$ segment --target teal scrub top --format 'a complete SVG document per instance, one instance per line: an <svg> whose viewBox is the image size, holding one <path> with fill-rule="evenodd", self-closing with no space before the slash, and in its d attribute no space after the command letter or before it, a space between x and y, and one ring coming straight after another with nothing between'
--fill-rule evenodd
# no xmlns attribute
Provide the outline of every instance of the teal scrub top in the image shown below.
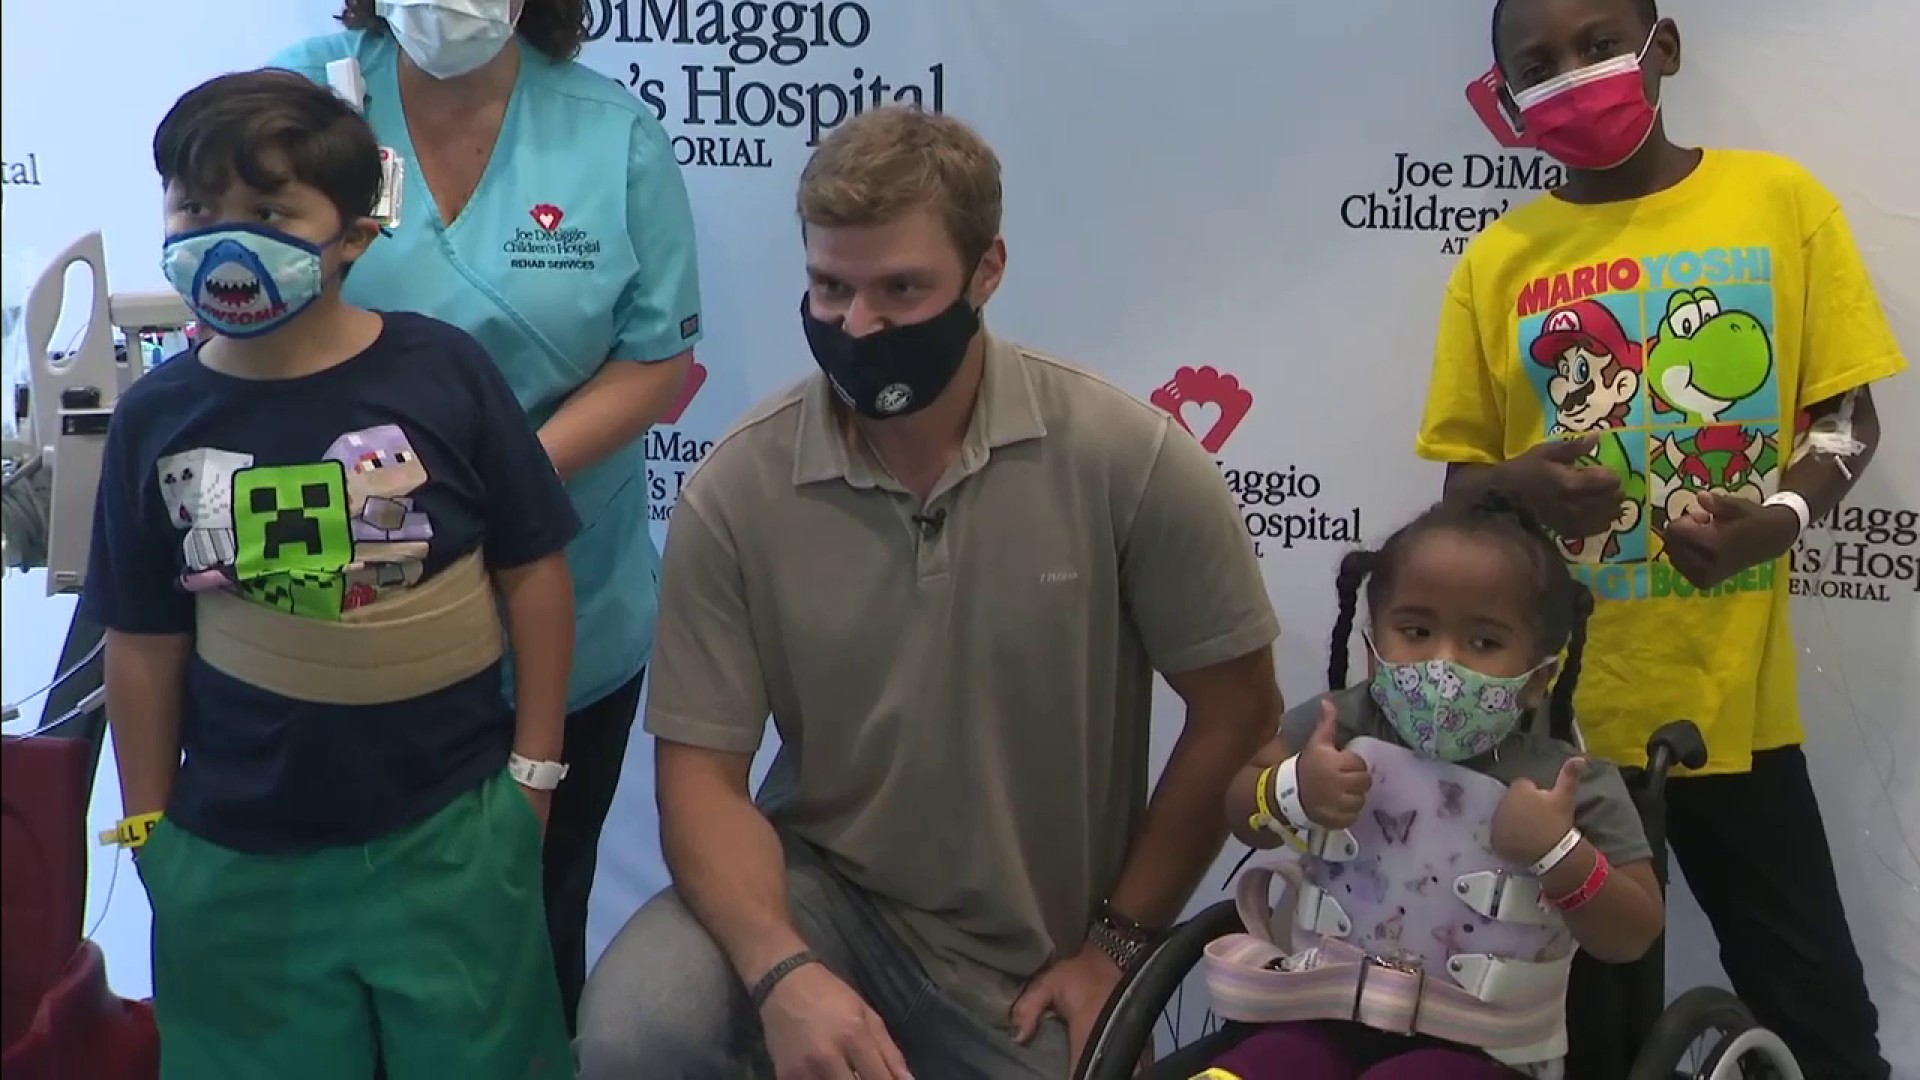
<svg viewBox="0 0 1920 1080"><path fill-rule="evenodd" d="M404 161L398 224L357 262L343 287L346 300L366 308L423 312L467 330L486 347L536 428L606 363L664 361L690 349L702 336L694 234L687 192L665 132L648 108L614 81L572 61L556 62L523 45L521 66L495 149L475 193L454 222L444 227L420 173L398 94L396 41L383 30L343 32L302 42L276 55L269 65L292 70L324 85L328 62L356 58L367 90L363 110L380 143ZM642 671L651 651L657 607L658 556L649 533L644 439L581 472L568 485L583 528L566 552L574 581L577 624L568 709L591 705Z"/></svg>

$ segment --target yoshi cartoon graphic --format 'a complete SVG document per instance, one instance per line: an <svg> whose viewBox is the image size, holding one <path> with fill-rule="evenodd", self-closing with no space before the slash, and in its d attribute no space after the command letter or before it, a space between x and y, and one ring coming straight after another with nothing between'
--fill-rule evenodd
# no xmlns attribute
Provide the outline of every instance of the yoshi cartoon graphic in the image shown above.
<svg viewBox="0 0 1920 1080"><path fill-rule="evenodd" d="M1645 360L1646 377L1654 395L1654 408L1658 414L1682 414L1684 423L1700 425L1716 422L1729 407L1762 389L1772 370L1773 351L1765 326L1750 313L1723 309L1716 294L1706 287L1673 292L1660 325L1661 333L1650 342Z"/></svg>
<svg viewBox="0 0 1920 1080"><path fill-rule="evenodd" d="M1634 469L1619 432L1601 434L1595 452L1577 461L1576 466L1606 468L1620 477L1622 486L1620 500L1615 517L1604 530L1593 535L1576 537L1559 536L1555 538L1563 556L1569 563L1590 565L1619 561L1632 561L1643 556L1639 552L1625 550L1621 538L1630 536L1643 522L1647 492L1647 476Z"/></svg>

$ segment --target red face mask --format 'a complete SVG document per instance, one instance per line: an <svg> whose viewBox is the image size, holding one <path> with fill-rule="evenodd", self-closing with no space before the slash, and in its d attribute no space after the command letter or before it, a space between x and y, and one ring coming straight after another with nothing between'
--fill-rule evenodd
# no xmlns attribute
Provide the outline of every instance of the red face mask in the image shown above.
<svg viewBox="0 0 1920 1080"><path fill-rule="evenodd" d="M1647 100L1640 64L1653 39L1651 34L1639 54L1627 54L1567 73L1512 95L1525 128L1539 149L1571 168L1589 171L1614 169L1630 159L1650 137L1659 109Z"/></svg>

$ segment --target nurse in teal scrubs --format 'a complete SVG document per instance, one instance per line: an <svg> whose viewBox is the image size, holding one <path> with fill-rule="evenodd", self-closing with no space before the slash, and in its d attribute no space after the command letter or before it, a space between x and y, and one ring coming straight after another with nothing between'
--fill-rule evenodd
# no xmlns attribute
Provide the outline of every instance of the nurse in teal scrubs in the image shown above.
<svg viewBox="0 0 1920 1080"><path fill-rule="evenodd" d="M569 772L552 798L545 853L547 909L570 1027L585 973L585 924L598 838L616 786L652 641L659 567L649 533L643 434L675 402L702 331L694 237L687 194L665 133L650 111L616 82L575 62L586 20L585 0L348 0L340 17L348 32L301 42L271 61L363 99L359 102L390 160L383 210L391 228L354 266L344 290L348 301L372 308L419 311L465 328L487 347L537 429L552 466L566 481L584 526L568 553L576 589L577 629L565 748Z"/></svg>

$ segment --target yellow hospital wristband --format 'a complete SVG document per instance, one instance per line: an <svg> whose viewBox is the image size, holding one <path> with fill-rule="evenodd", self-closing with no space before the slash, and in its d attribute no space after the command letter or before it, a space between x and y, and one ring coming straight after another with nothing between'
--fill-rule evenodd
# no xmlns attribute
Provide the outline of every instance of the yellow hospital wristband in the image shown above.
<svg viewBox="0 0 1920 1080"><path fill-rule="evenodd" d="M154 812L121 819L113 829L101 831L98 838L100 846L116 846L131 849L137 849L145 845L153 829L163 816L160 812Z"/></svg>
<svg viewBox="0 0 1920 1080"><path fill-rule="evenodd" d="M1271 765L1261 771L1256 780L1256 813L1249 818L1249 827L1256 831L1267 830L1269 823L1276 820L1272 812L1267 793L1276 767Z"/></svg>
<svg viewBox="0 0 1920 1080"><path fill-rule="evenodd" d="M1190 1080L1242 1080L1237 1074L1228 1071L1217 1067L1210 1067L1205 1071L1194 1076Z"/></svg>
<svg viewBox="0 0 1920 1080"><path fill-rule="evenodd" d="M1265 831L1275 833L1297 850L1306 851L1306 842L1285 821L1273 813L1268 794L1277 766L1269 766L1260 773L1256 781L1256 811L1249 819L1249 827L1253 832Z"/></svg>

